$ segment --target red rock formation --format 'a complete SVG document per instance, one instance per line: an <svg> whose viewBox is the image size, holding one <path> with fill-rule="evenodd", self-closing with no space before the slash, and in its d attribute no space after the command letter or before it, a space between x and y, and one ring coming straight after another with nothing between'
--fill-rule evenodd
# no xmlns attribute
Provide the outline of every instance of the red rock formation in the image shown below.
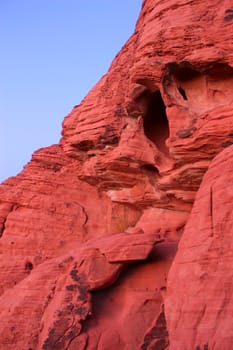
<svg viewBox="0 0 233 350"><path fill-rule="evenodd" d="M233 254L233 216L232 207L233 199L232 180L233 174L232 145L218 155L211 164L198 191L191 215L188 221L169 275L166 302L166 313L169 331L170 343L169 350L202 349L216 349L227 350L232 348L233 340L232 324L233 316L233 272L231 267Z"/></svg>
<svg viewBox="0 0 233 350"><path fill-rule="evenodd" d="M0 273L1 286L0 307L1 322L0 343L3 350L55 349L80 350L84 349L113 350L155 349L188 350L222 350L231 348L233 334L230 328L231 307L230 292L232 288L231 275L222 256L230 242L230 194L222 200L221 189L230 178L230 148L221 154L209 169L193 207L196 193L212 159L233 142L233 50L233 9L229 0L215 0L208 4L200 1L144 0L134 33L116 57L109 70L84 99L64 120L60 143L35 152L31 161L17 177L9 178L0 187L0 248L1 252ZM169 275L168 293L165 299L167 275L192 207L193 211ZM220 207L211 223L222 232L208 238L208 234L212 232L208 223L216 205ZM228 159L226 173L218 180L215 175ZM210 192L213 203L210 211ZM218 285L222 281L222 292Z"/></svg>

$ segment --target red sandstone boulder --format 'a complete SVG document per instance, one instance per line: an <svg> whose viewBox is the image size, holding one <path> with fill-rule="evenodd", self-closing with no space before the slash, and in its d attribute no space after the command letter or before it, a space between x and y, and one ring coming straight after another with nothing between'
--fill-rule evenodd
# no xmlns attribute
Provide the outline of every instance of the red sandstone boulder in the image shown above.
<svg viewBox="0 0 233 350"><path fill-rule="evenodd" d="M233 271L231 267L233 258L233 213L232 209L233 197L232 185L233 181L233 147L231 146L217 156L211 164L198 191L192 212L179 245L179 249L169 273L166 301L166 317L168 326L170 345L169 349L173 350L198 349L217 349L226 350L231 349L233 342L232 322L233 318Z"/></svg>
<svg viewBox="0 0 233 350"><path fill-rule="evenodd" d="M134 33L114 60L109 70L77 107L64 119L61 143L36 151L19 176L7 179L0 187L0 309L1 319L0 348L6 350L52 349L145 350L183 350L230 350L232 346L231 314L232 310L231 289L232 274L227 264L231 257L231 194L229 184L231 177L231 147L221 153L211 165L196 200L196 193L212 159L233 142L233 30L233 8L228 0L215 0L208 4L198 1L144 0ZM167 276L185 226L186 230L169 276L168 293L166 297Z"/></svg>

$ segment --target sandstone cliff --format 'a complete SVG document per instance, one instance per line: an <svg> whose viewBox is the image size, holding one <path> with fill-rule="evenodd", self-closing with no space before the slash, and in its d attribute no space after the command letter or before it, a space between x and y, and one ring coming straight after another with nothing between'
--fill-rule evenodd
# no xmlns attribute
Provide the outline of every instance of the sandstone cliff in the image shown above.
<svg viewBox="0 0 233 350"><path fill-rule="evenodd" d="M233 342L232 258L233 244L232 189L233 95L233 8L230 0L215 0L211 2L179 0L144 0L135 31L115 59L106 75L97 83L82 102L64 119L60 144L35 151L32 159L18 176L7 179L0 187L0 282L0 315L1 319L0 350L50 350L54 349L81 350L153 350L231 350Z"/></svg>

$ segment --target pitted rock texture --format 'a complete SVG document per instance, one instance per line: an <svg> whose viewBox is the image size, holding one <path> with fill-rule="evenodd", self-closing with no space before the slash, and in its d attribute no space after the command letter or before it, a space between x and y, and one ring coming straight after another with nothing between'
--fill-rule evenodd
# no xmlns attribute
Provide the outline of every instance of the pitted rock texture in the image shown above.
<svg viewBox="0 0 233 350"><path fill-rule="evenodd" d="M78 350L136 350L183 350L216 350L231 349L233 332L229 325L232 303L228 294L231 290L231 273L225 264L228 258L226 247L230 249L231 205L229 189L225 199L224 186L230 182L231 160L229 147L233 142L233 8L229 0L214 0L207 4L202 1L144 0L134 32L111 64L110 69L92 89L82 102L63 120L61 143L37 151L32 155L32 159L18 176L7 179L0 187L0 307L2 327L0 338L0 348L8 350L44 350L55 349ZM211 223L223 233L209 237L210 219L214 209L215 216ZM185 234L169 274L168 293L166 297L168 273L185 227ZM195 195L214 156L218 156L206 176L196 200ZM194 248L196 256L185 265L183 255L190 254ZM200 193L212 203L204 205ZM196 272L200 263L202 280ZM213 243L213 251L207 247L209 240Z"/></svg>

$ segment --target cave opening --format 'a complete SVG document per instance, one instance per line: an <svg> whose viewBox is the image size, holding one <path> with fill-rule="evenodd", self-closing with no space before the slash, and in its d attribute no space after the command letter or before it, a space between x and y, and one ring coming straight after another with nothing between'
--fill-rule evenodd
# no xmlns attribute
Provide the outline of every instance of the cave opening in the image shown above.
<svg viewBox="0 0 233 350"><path fill-rule="evenodd" d="M180 94L183 98L185 100L187 100L188 99L185 91L182 87L179 87L178 90Z"/></svg>
<svg viewBox="0 0 233 350"><path fill-rule="evenodd" d="M166 112L166 108L160 92L158 90L150 94L148 101L148 107L146 112L144 115L144 123L143 121L145 135L153 142L160 151L166 154L170 154L168 148L166 145L166 140L169 136L169 126L167 117Z"/></svg>
<svg viewBox="0 0 233 350"><path fill-rule="evenodd" d="M29 271L33 270L33 265L30 261L26 261L25 266L25 271L31 272Z"/></svg>

